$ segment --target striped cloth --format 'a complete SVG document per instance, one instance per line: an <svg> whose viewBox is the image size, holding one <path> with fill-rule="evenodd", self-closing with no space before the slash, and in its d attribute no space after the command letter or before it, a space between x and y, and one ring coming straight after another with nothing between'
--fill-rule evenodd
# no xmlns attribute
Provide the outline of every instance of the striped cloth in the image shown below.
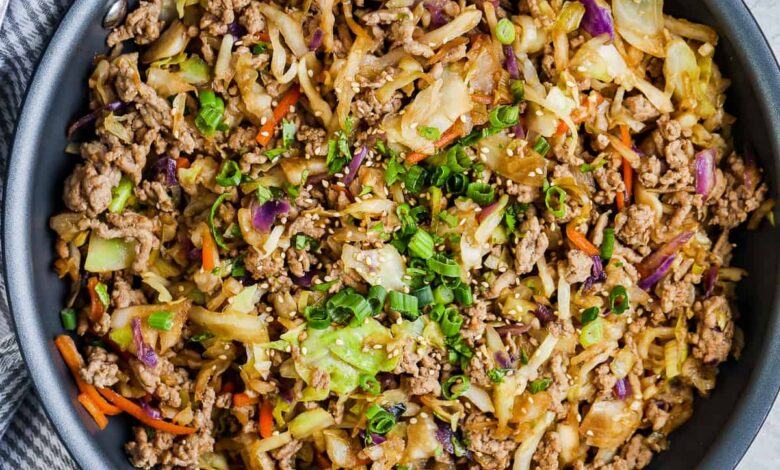
<svg viewBox="0 0 780 470"><path fill-rule="evenodd" d="M4 284L0 279L0 437L0 468L21 468L33 470L78 469L58 438L37 397L31 390L29 379L13 335ZM4 174L12 135L24 93L37 63L46 45L70 2L69 0L0 0L0 112L0 170Z"/></svg>

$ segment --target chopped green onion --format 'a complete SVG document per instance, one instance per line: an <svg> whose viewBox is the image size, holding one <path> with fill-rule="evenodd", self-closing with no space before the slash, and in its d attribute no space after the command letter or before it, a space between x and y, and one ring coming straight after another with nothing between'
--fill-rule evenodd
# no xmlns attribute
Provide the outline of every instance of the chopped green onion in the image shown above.
<svg viewBox="0 0 780 470"><path fill-rule="evenodd" d="M461 173L453 173L448 178L445 186L448 193L454 196L463 194L466 190L469 183L469 180L467 176Z"/></svg>
<svg viewBox="0 0 780 470"><path fill-rule="evenodd" d="M512 80L510 83L510 89L512 94L515 99L515 102L521 102L524 98L524 91L525 85L524 81L520 80Z"/></svg>
<svg viewBox="0 0 780 470"><path fill-rule="evenodd" d="M503 379L509 369L503 368L493 368L488 370L487 374L491 382L498 384L503 382Z"/></svg>
<svg viewBox="0 0 780 470"><path fill-rule="evenodd" d="M370 287L368 294L367 300L371 306L373 315L377 315L383 309L387 293L386 289L380 285L376 285Z"/></svg>
<svg viewBox="0 0 780 470"><path fill-rule="evenodd" d="M453 227L457 226L458 222L458 220L457 216L449 212L445 211L441 212L440 212L438 216L440 220L444 221L449 227Z"/></svg>
<svg viewBox="0 0 780 470"><path fill-rule="evenodd" d="M397 423L394 415L377 404L373 404L366 412L367 422L367 429L369 433L375 433L383 435L387 434L393 427Z"/></svg>
<svg viewBox="0 0 780 470"><path fill-rule="evenodd" d="M220 186L226 187L237 186L241 183L242 175L238 163L233 160L224 160L221 165L218 173L215 179Z"/></svg>
<svg viewBox="0 0 780 470"><path fill-rule="evenodd" d="M329 299L326 303L326 309L333 320L338 323L346 323L346 319L352 314L359 323L372 314L372 308L366 299L361 295L345 289L341 291Z"/></svg>
<svg viewBox="0 0 780 470"><path fill-rule="evenodd" d="M199 131L207 137L213 135L219 126L222 120L225 108L224 101L220 98L211 90L204 90L199 93L199 100L200 108L195 120L195 124Z"/></svg>
<svg viewBox="0 0 780 470"><path fill-rule="evenodd" d="M470 348L465 340L461 335L450 337L445 338L445 344L459 355L469 360L474 356L474 351Z"/></svg>
<svg viewBox="0 0 780 470"><path fill-rule="evenodd" d="M361 374L359 377L359 385L361 389L370 394L374 395L378 395L381 391L381 387L377 379L373 376L365 374Z"/></svg>
<svg viewBox="0 0 780 470"><path fill-rule="evenodd" d="M468 185L466 193L468 197L481 206L487 205L493 202L495 198L495 190L491 184L479 182L473 182Z"/></svg>
<svg viewBox="0 0 780 470"><path fill-rule="evenodd" d="M60 315L62 324L64 329L69 330L75 330L77 326L77 322L76 311L71 308L66 308L61 310Z"/></svg>
<svg viewBox="0 0 780 470"><path fill-rule="evenodd" d="M391 291L388 295L389 301L389 307L391 310L399 312L403 316L411 320L416 319L419 315L418 304L418 300L415 296L395 291Z"/></svg>
<svg viewBox="0 0 780 470"><path fill-rule="evenodd" d="M529 358L527 352L523 349L521 347L520 352L520 360L521 364L525 365L528 364L529 360Z"/></svg>
<svg viewBox="0 0 780 470"><path fill-rule="evenodd" d="M566 213L566 209L565 202L567 198L566 192L561 188L557 186L550 186L545 194L545 204L548 210L556 217L564 217Z"/></svg>
<svg viewBox="0 0 780 470"><path fill-rule="evenodd" d="M409 251L412 255L422 259L427 259L434 255L434 242L432 236L422 229L418 229L414 234L410 240L408 246Z"/></svg>
<svg viewBox="0 0 780 470"><path fill-rule="evenodd" d="M307 306L304 310L304 317L306 320L309 327L315 329L320 330L328 328L331 324L331 320L327 310L324 308L317 306Z"/></svg>
<svg viewBox="0 0 780 470"><path fill-rule="evenodd" d="M192 342L202 342L206 341L215 337L216 336L212 333L208 331L200 333L194 335L190 337L189 341Z"/></svg>
<svg viewBox="0 0 780 470"><path fill-rule="evenodd" d="M255 193L257 200L261 205L273 198L272 192L267 188L265 186L259 185L256 190Z"/></svg>
<svg viewBox="0 0 780 470"><path fill-rule="evenodd" d="M444 305L436 304L431 309L429 312L429 316L431 320L436 322L440 322L444 315L445 309Z"/></svg>
<svg viewBox="0 0 780 470"><path fill-rule="evenodd" d="M426 171L422 166L416 165L408 169L404 179L405 189L412 194L416 195L420 193L425 185L426 177Z"/></svg>
<svg viewBox="0 0 780 470"><path fill-rule="evenodd" d="M441 132L438 128L434 127L424 126L418 126L417 131L420 136L428 140L437 141L441 136Z"/></svg>
<svg viewBox="0 0 780 470"><path fill-rule="evenodd" d="M437 187L443 186L446 182L451 172L450 168L446 166L437 166L429 173L429 177L430 185Z"/></svg>
<svg viewBox="0 0 780 470"><path fill-rule="evenodd" d="M229 196L229 193L223 193L218 197L212 205L208 217L208 224L215 242L220 248L226 249L228 247L225 243L222 235L216 228L214 221L215 216L219 208L222 204L225 199Z"/></svg>
<svg viewBox="0 0 780 470"><path fill-rule="evenodd" d="M540 378L533 381L529 384L529 391L532 395L542 391L546 390L552 383L552 379L547 377L543 377L545 378Z"/></svg>
<svg viewBox="0 0 780 470"><path fill-rule="evenodd" d="M156 311L149 315L147 319L148 324L153 328L158 330L165 331L170 331L173 326L174 313L170 311Z"/></svg>
<svg viewBox="0 0 780 470"><path fill-rule="evenodd" d="M507 45L511 45L515 39L516 33L515 26L510 20L506 18L502 18L496 25L496 37L502 44Z"/></svg>
<svg viewBox="0 0 780 470"><path fill-rule="evenodd" d="M501 130L512 126L518 123L519 117L519 107L516 105L500 105L492 110L489 115L490 127L496 130Z"/></svg>
<svg viewBox="0 0 780 470"><path fill-rule="evenodd" d="M104 283L98 282L95 286L95 291L102 305L106 308L109 306L110 301L110 297L108 292L107 287Z"/></svg>
<svg viewBox="0 0 780 470"><path fill-rule="evenodd" d="M454 297L455 301L459 304L463 306L469 306L473 304L473 298L471 286L463 284L453 289Z"/></svg>
<svg viewBox="0 0 780 470"><path fill-rule="evenodd" d="M444 305L452 303L454 299L454 295L453 290L445 285L439 285L433 292L433 298L435 303Z"/></svg>
<svg viewBox="0 0 780 470"><path fill-rule="evenodd" d="M611 291L609 297L609 303L610 309L613 313L617 314L621 314L625 312L629 305L629 297L626 289L621 285L616 285Z"/></svg>
<svg viewBox="0 0 780 470"><path fill-rule="evenodd" d="M243 278L246 274L246 269L243 260L245 255L242 254L236 258L232 261L231 272L231 277L238 278Z"/></svg>
<svg viewBox="0 0 780 470"><path fill-rule="evenodd" d="M458 398L470 388L470 381L468 377L462 374L457 375L453 375L442 384L442 396L447 400L454 400Z"/></svg>
<svg viewBox="0 0 780 470"><path fill-rule="evenodd" d="M593 321L598 318L599 314L599 308L594 306L587 309L582 312L581 317L581 324L585 325Z"/></svg>
<svg viewBox="0 0 780 470"><path fill-rule="evenodd" d="M460 277L460 266L453 260L442 254L436 254L427 260L426 263L430 270L444 277Z"/></svg>
<svg viewBox="0 0 780 470"><path fill-rule="evenodd" d="M133 188L133 183L127 176L123 175L120 180L118 185L112 189L112 199L108 208L110 213L122 213L128 202L132 194Z"/></svg>
<svg viewBox="0 0 780 470"><path fill-rule="evenodd" d="M585 163L585 164L580 165L580 171L584 173L590 172L602 167L607 163L607 159L599 157L590 164Z"/></svg>
<svg viewBox="0 0 780 470"><path fill-rule="evenodd" d="M253 54L257 55L266 52L269 48L269 44L264 42L260 42L256 44L255 44L252 49Z"/></svg>
<svg viewBox="0 0 780 470"><path fill-rule="evenodd" d="M440 324L442 332L446 337L451 337L457 335L461 328L464 320L456 308L450 307L445 309L444 314L441 319Z"/></svg>
<svg viewBox="0 0 780 470"><path fill-rule="evenodd" d="M612 257L614 249L615 236L615 232L614 228L605 228L603 232L603 240L600 249L600 254L602 259L608 260Z"/></svg>
<svg viewBox="0 0 780 470"><path fill-rule="evenodd" d="M282 147L278 147L280 148L276 148L265 151L264 154L269 160L273 161L275 160L286 152L288 150Z"/></svg>
<svg viewBox="0 0 780 470"><path fill-rule="evenodd" d="M581 345L586 348L599 343L603 337L603 324L602 319L598 318L583 326L580 335L579 340Z"/></svg>
<svg viewBox="0 0 780 470"><path fill-rule="evenodd" d="M446 160L446 166L454 173L462 173L472 166L471 160L461 145L454 145L447 150L445 154Z"/></svg>
<svg viewBox="0 0 780 470"><path fill-rule="evenodd" d="M428 284L410 293L417 298L418 302L418 306L421 308L434 303L434 298L432 290Z"/></svg>
<svg viewBox="0 0 780 470"><path fill-rule="evenodd" d="M537 153L543 157L548 153L551 147L547 140L541 135L537 140L533 146L533 150Z"/></svg>
<svg viewBox="0 0 780 470"><path fill-rule="evenodd" d="M331 281L330 281L312 285L311 289L318 292L327 292L332 286L336 284L337 280L333 280Z"/></svg>

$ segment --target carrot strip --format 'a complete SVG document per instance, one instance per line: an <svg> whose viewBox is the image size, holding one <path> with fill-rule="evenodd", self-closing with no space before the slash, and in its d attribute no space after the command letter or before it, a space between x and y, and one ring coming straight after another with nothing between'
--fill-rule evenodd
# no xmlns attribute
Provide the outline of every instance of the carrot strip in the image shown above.
<svg viewBox="0 0 780 470"><path fill-rule="evenodd" d="M162 420L153 418L145 413L141 407L130 400L118 394L109 388L98 388L99 393L119 408L131 415L143 423L161 431L177 435L188 435L196 432L195 428L179 425Z"/></svg>
<svg viewBox="0 0 780 470"><path fill-rule="evenodd" d="M191 164L190 160L184 157L180 157L176 159L176 167L177 169L184 168L189 168Z"/></svg>
<svg viewBox="0 0 780 470"><path fill-rule="evenodd" d="M245 393L241 392L242 393L237 393L233 395L233 402L234 406L239 407L255 404L259 401L257 397L251 397Z"/></svg>
<svg viewBox="0 0 780 470"><path fill-rule="evenodd" d="M599 250L582 234L578 232L573 224L569 223L566 228L566 232L567 236L572 243L579 249L585 253L590 256L595 256L600 254Z"/></svg>
<svg viewBox="0 0 780 470"><path fill-rule="evenodd" d="M85 382L81 377L78 370L83 366L84 362L75 345L71 337L64 335L60 335L55 340L55 344L69 369L80 391L89 397L94 404L98 407L103 414L110 415L117 415L123 411L105 401L100 395L94 386Z"/></svg>
<svg viewBox="0 0 780 470"><path fill-rule="evenodd" d="M621 140L627 147L631 148L632 144L629 131L628 126L624 124L619 125L620 128Z"/></svg>
<svg viewBox="0 0 780 470"><path fill-rule="evenodd" d="M563 120L559 120L558 126L557 126L555 134L556 136L560 136L566 134L567 131L568 133L568 126Z"/></svg>
<svg viewBox="0 0 780 470"><path fill-rule="evenodd" d="M259 429L260 433L263 438L267 438L271 436L273 432L274 423L273 416L273 407L270 402L270 401L266 400L260 405L259 422Z"/></svg>
<svg viewBox="0 0 780 470"><path fill-rule="evenodd" d="M105 415L92 400L88 395L83 393L78 395L77 399L82 405L89 413L92 417L100 429L102 430L106 428L108 424L108 420Z"/></svg>
<svg viewBox="0 0 780 470"><path fill-rule="evenodd" d="M438 150L448 145L461 136L463 131L460 119L459 119L451 126L446 130L438 140L434 143L434 147ZM429 157L429 155L418 152L413 152L408 155L406 159L410 164L415 164Z"/></svg>
<svg viewBox="0 0 780 470"><path fill-rule="evenodd" d="M101 317L104 311L104 307L96 291L96 287L99 282L97 277L90 277L87 284L89 294L90 298L90 318L94 321L98 321Z"/></svg>
<svg viewBox="0 0 780 470"><path fill-rule="evenodd" d="M290 108L296 104L301 95L301 88L297 85L293 85L284 95L279 102L278 106L274 110L271 118L270 118L263 124L258 132L256 139L260 145L267 145L270 141L276 126L282 119L285 116L290 112Z"/></svg>
<svg viewBox="0 0 780 470"><path fill-rule="evenodd" d="M625 207L625 200L624 193L622 192L617 192L616 195L616 205L619 211L622 211Z"/></svg>
<svg viewBox="0 0 780 470"><path fill-rule="evenodd" d="M270 41L270 34L266 31L261 31L258 36L261 41L268 42Z"/></svg>
<svg viewBox="0 0 780 470"><path fill-rule="evenodd" d="M204 270L210 272L216 267L217 261L216 259L217 255L217 250L215 242L208 231L203 231L202 248L202 266Z"/></svg>

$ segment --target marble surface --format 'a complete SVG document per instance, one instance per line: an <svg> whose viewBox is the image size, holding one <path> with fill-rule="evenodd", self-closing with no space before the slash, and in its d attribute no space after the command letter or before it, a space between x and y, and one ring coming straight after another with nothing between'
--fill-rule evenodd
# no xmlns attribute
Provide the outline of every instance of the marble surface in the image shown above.
<svg viewBox="0 0 780 470"><path fill-rule="evenodd" d="M780 401L776 401L770 414L752 445L736 470L773 470L780 467ZM751 10L765 34L777 57L780 57L780 0L744 0Z"/></svg>

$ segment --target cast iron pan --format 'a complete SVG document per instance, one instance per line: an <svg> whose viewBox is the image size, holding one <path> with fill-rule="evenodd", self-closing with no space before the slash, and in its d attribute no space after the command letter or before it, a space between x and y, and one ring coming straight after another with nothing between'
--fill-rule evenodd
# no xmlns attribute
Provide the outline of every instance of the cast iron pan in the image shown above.
<svg viewBox="0 0 780 470"><path fill-rule="evenodd" d="M121 446L130 437L130 419L115 416L107 430L100 432L76 400L77 390L51 340L62 331L58 313L65 300L68 286L52 272L54 235L48 228L48 217L63 209L61 198L63 181L77 159L64 153L66 127L73 118L86 113L86 85L94 54L105 51L106 32L99 24L109 5L105 0L76 0L58 29L40 63L19 120L6 179L3 225L3 254L8 295L21 348L36 389L58 433L77 462L86 469L130 468ZM776 294L780 269L776 247L780 246L780 232L765 227L761 231L733 233L733 241L737 243L735 265L749 269L750 275L739 287L740 324L745 331L746 345L741 361L722 365L717 387L709 400L697 400L693 418L671 436L671 448L653 459L653 469L735 468L763 422L780 387L780 375L775 368L780 356L780 308ZM733 80L728 103L730 112L739 118L735 131L739 148L753 146L776 198L780 173L780 70L762 34L744 4L733 0L667 0L667 9L675 15L714 26L722 38L717 59L725 75Z"/></svg>

